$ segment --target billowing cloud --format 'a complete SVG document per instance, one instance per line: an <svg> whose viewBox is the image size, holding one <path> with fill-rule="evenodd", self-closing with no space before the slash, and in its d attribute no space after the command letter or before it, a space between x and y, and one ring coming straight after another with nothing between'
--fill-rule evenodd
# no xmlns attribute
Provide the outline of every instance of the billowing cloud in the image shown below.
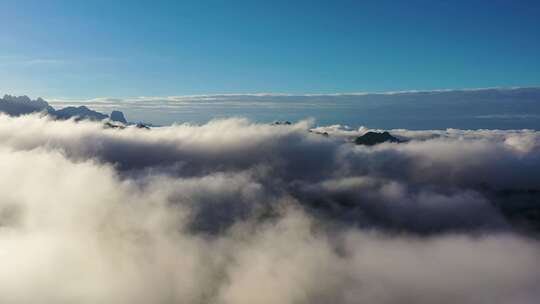
<svg viewBox="0 0 540 304"><path fill-rule="evenodd" d="M55 121L35 115L16 117L0 115L0 296L1 303L432 303L536 303L540 298L540 245L537 240L540 187L540 133L532 130L512 131L463 130L429 131L392 130L392 134L407 140L403 143L388 143L369 147L353 145L349 139L368 130L349 130L337 126L320 128L331 134L327 137L309 131L313 122L305 121L290 125L256 124L244 119L216 120L203 125L176 125L145 130L131 126L124 129L108 129L98 122Z"/></svg>

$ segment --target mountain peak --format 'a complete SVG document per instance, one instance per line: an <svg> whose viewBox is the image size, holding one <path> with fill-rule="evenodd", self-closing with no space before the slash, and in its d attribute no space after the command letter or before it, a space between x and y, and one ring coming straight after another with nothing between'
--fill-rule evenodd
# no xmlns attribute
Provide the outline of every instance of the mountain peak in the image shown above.
<svg viewBox="0 0 540 304"><path fill-rule="evenodd" d="M110 119L113 121L119 122L125 124L127 124L127 121L124 115L121 111L119 111L115 110L111 112Z"/></svg>
<svg viewBox="0 0 540 304"><path fill-rule="evenodd" d="M386 142L399 143L403 141L393 136L388 132L387 131L381 132L377 132L369 131L363 135L356 138L355 140L355 144L360 145L365 145L370 146Z"/></svg>

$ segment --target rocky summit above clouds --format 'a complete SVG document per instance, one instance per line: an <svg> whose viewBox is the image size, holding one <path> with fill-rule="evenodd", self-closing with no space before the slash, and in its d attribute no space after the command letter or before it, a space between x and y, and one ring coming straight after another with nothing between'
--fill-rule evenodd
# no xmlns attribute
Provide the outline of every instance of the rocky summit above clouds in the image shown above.
<svg viewBox="0 0 540 304"><path fill-rule="evenodd" d="M388 142L395 143L399 143L403 141L393 136L388 132L387 131L381 132L383 133L370 131L363 135L356 138L355 140L355 144L360 145L365 145L370 146L382 143Z"/></svg>
<svg viewBox="0 0 540 304"><path fill-rule="evenodd" d="M126 124L128 123L124 115L121 111L114 110L111 112L110 119L113 121L122 122L120 123Z"/></svg>
<svg viewBox="0 0 540 304"><path fill-rule="evenodd" d="M4 95L4 97L0 99L0 112L2 112L12 116L17 116L37 112L53 113L55 110L46 101L41 98L37 98L36 100L32 100L27 96L18 96Z"/></svg>
<svg viewBox="0 0 540 304"><path fill-rule="evenodd" d="M102 120L109 118L109 116L107 115L90 109L85 106L81 106L77 107L69 106L56 111L52 115L58 119L69 119L74 117L77 119Z"/></svg>
<svg viewBox="0 0 540 304"><path fill-rule="evenodd" d="M74 118L77 120L92 120L99 121L107 119L124 124L128 124L123 113L119 111L113 111L109 117L109 115L92 110L83 105L77 107L71 106L56 110L51 106L44 99L40 98L33 100L26 96L18 96L4 95L4 97L0 99L0 112L13 116L17 116L35 113L43 113L55 118L63 120Z"/></svg>

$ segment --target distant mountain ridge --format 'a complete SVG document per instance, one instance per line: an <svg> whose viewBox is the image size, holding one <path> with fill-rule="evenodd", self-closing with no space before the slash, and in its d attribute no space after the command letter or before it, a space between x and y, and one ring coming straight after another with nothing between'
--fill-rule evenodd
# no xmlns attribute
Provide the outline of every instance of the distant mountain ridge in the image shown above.
<svg viewBox="0 0 540 304"><path fill-rule="evenodd" d="M51 106L44 99L40 98L33 100L26 96L20 96L4 95L4 97L0 99L0 112L5 113L11 116L17 116L35 113L43 113L55 118L63 120L74 118L77 120L89 120L100 121L108 119L112 121L124 124L129 124L122 112L113 110L110 116L106 114L92 110L83 105L77 107L71 106L56 110Z"/></svg>
<svg viewBox="0 0 540 304"><path fill-rule="evenodd" d="M0 112L2 112L12 116L17 116L37 112L54 113L55 109L51 106L46 101L41 98L37 98L36 100L32 100L27 96L20 96L4 95L4 97L0 99Z"/></svg>
<svg viewBox="0 0 540 304"><path fill-rule="evenodd" d="M85 106L81 106L77 107L69 106L56 111L52 115L59 119L69 119L75 117L76 119L80 119L99 120L97 121L104 120L110 117L106 114L91 110Z"/></svg>

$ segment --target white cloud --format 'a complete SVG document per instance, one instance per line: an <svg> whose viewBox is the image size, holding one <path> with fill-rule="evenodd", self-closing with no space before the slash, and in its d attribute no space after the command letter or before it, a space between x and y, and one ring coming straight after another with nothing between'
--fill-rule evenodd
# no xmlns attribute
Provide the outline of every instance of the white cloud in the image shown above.
<svg viewBox="0 0 540 304"><path fill-rule="evenodd" d="M326 137L308 132L310 122L276 126L252 123L244 119L219 120L203 125L186 124L143 130L131 126L123 130L105 129L98 123L49 120L40 116L0 117L0 289L1 303L404 303L536 303L540 297L537 286L540 279L540 243L494 205L521 202L537 194L530 192L500 195L500 191L538 190L540 178L539 131L395 131L411 140L403 144L384 144L373 147L357 147L335 136Z"/></svg>

